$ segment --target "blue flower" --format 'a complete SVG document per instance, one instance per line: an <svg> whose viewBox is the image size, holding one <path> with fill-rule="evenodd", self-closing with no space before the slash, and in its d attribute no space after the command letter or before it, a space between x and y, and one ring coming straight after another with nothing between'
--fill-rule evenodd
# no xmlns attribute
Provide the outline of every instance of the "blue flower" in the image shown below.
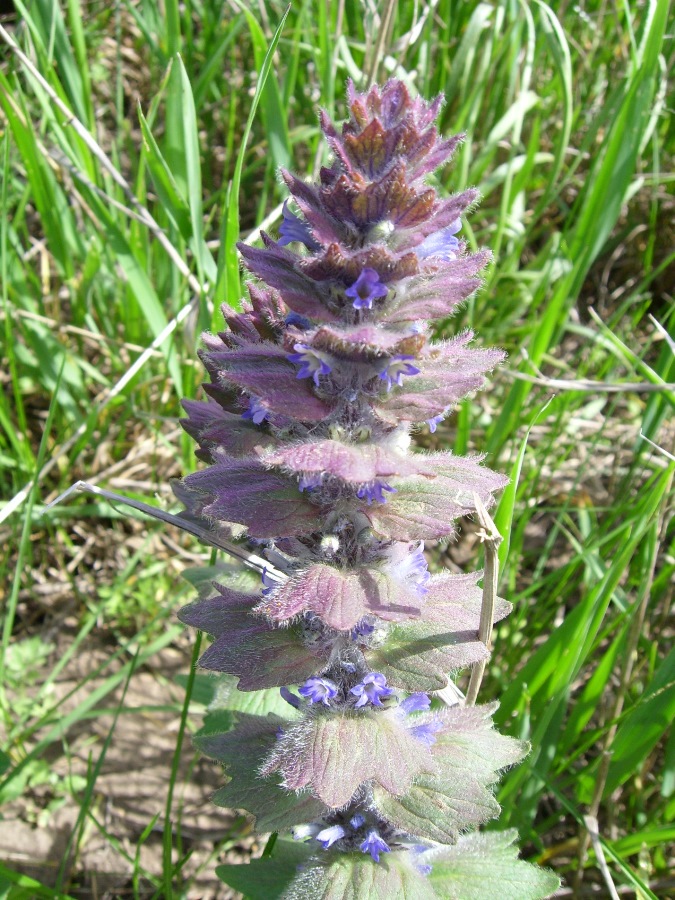
<svg viewBox="0 0 675 900"><path fill-rule="evenodd" d="M410 727L409 730L414 737L429 747L435 743L436 739L436 733L443 728L443 724L440 719L436 718L428 722ZM423 692L417 692L410 695L404 700L399 703L398 709L406 716L413 712L426 711L430 709L431 703L427 694Z"/></svg>
<svg viewBox="0 0 675 900"><path fill-rule="evenodd" d="M259 425L266 419L269 414L269 412L260 399L254 396L249 399L249 408L242 414L242 418L252 420L254 424Z"/></svg>
<svg viewBox="0 0 675 900"><path fill-rule="evenodd" d="M283 220L279 228L279 233L280 237L278 243L281 247L296 241L305 245L309 250L314 251L320 249L320 245L313 237L307 223L292 213L288 208L288 201L285 201L282 208L282 212Z"/></svg>
<svg viewBox="0 0 675 900"><path fill-rule="evenodd" d="M344 828L341 825L337 824L326 828L316 834L315 839L321 843L324 849L328 849L335 842L345 836L346 833Z"/></svg>
<svg viewBox="0 0 675 900"><path fill-rule="evenodd" d="M424 854L431 849L429 846L421 845L413 845L409 851L412 856L412 863L414 867L421 875L428 876L432 870L432 866L421 861Z"/></svg>
<svg viewBox="0 0 675 900"><path fill-rule="evenodd" d="M418 594L422 596L428 593L428 589L426 585L430 577L430 575L424 553L424 542L421 541L417 548L411 553L410 553L405 561L405 577L413 582Z"/></svg>
<svg viewBox="0 0 675 900"><path fill-rule="evenodd" d="M327 706L331 705L329 701L337 695L338 687L328 679L319 677L310 677L303 685L299 687L298 692L312 704L320 702Z"/></svg>
<svg viewBox="0 0 675 900"><path fill-rule="evenodd" d="M415 738L423 743L428 747L432 746L436 741L436 733L440 731L444 727L442 721L437 719L411 728L410 731Z"/></svg>
<svg viewBox="0 0 675 900"><path fill-rule="evenodd" d="M402 376L409 376L419 374L420 370L407 361L416 358L410 355L396 355L390 359L385 368L380 372L378 376L381 380L385 381L387 390L390 391L393 385L402 386Z"/></svg>
<svg viewBox="0 0 675 900"><path fill-rule="evenodd" d="M362 852L370 854L373 860L377 863L381 853L390 852L390 848L375 830L371 830L368 834L366 838L360 846Z"/></svg>
<svg viewBox="0 0 675 900"><path fill-rule="evenodd" d="M350 689L350 693L359 698L355 704L355 709L370 703L374 706L382 707L381 698L385 698L394 693L393 689L386 686L387 682L385 676L380 673L371 672L366 675L361 682Z"/></svg>
<svg viewBox="0 0 675 900"><path fill-rule="evenodd" d="M291 312L286 315L284 322L285 321L286 326L293 326L304 331L309 330L312 326L312 322L306 317L295 312Z"/></svg>
<svg viewBox="0 0 675 900"><path fill-rule="evenodd" d="M461 220L458 218L449 226L428 236L416 249L418 258L423 259L433 257L448 261L454 260L457 256L459 248L459 241L454 235L461 230Z"/></svg>
<svg viewBox="0 0 675 900"><path fill-rule="evenodd" d="M299 479L298 486L301 492L306 490L309 491L313 490L322 485L322 475L320 474L310 473L312 474L301 475Z"/></svg>
<svg viewBox="0 0 675 900"><path fill-rule="evenodd" d="M362 827L365 822L365 817L360 814L356 814L350 819L349 823L354 830L357 830Z"/></svg>
<svg viewBox="0 0 675 900"><path fill-rule="evenodd" d="M379 275L376 270L366 267L362 271L355 282L345 291L345 295L353 300L352 306L357 309L371 309L373 305L373 300L384 297L388 292L388 288L380 280Z"/></svg>
<svg viewBox="0 0 675 900"><path fill-rule="evenodd" d="M280 582L274 578L270 576L268 570L265 566L262 571L261 578L263 588L261 592L262 596L267 596L278 586Z"/></svg>
<svg viewBox="0 0 675 900"><path fill-rule="evenodd" d="M293 346L297 352L293 354L288 354L288 360L293 363L300 363L301 367L296 376L299 379L308 377L312 377L316 386L319 387L319 379L320 375L329 374L332 369L331 365L327 362L326 355L302 343L297 343Z"/></svg>
<svg viewBox="0 0 675 900"><path fill-rule="evenodd" d="M359 499L365 499L369 505L374 501L381 503L386 503L386 498L384 495L384 491L395 493L396 489L383 482L374 481L363 485L358 488L356 495Z"/></svg>
<svg viewBox="0 0 675 900"><path fill-rule="evenodd" d="M352 628L350 636L352 641L356 641L360 638L369 636L375 631L375 626L371 624L365 619L362 619Z"/></svg>
<svg viewBox="0 0 675 900"><path fill-rule="evenodd" d="M300 701L298 697L286 687L282 686L280 689L280 694L282 698L294 708L299 709L300 707Z"/></svg>
<svg viewBox="0 0 675 900"><path fill-rule="evenodd" d="M407 715L413 712L420 711L425 711L430 709L430 700L427 694L422 692L417 692L412 694L400 703L399 704L399 708Z"/></svg>
<svg viewBox="0 0 675 900"><path fill-rule="evenodd" d="M435 433L437 426L443 419L447 413L447 409L441 413L425 421L431 433Z"/></svg>

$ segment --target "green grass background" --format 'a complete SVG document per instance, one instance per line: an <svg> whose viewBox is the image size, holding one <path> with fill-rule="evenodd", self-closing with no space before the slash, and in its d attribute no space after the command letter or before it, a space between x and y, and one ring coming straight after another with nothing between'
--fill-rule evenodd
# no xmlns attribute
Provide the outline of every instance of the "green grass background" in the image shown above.
<svg viewBox="0 0 675 900"><path fill-rule="evenodd" d="M442 193L479 185L484 198L463 229L472 247L490 247L495 258L482 289L440 333L474 327L481 345L505 347L510 359L483 392L464 402L433 438L436 446L487 451L489 465L513 476L495 515L503 536L501 593L514 603L514 613L500 628L480 699L500 698L499 727L532 741L532 754L501 783L502 827L516 826L529 856L555 868L569 887L579 878L608 891L597 870L597 845L587 853L583 815L595 813L611 877L639 897L674 896L671 843L675 835L675 656L670 605L675 560L672 531L673 423L673 137L667 102L675 26L665 0L562 2L376 2L296 0L289 9L271 0L113 0L16 1L18 20L0 42L0 328L1 340L0 455L3 622L0 670L2 730L0 804L12 804L48 781L51 760L68 752L70 730L104 709L161 648L177 642L189 665L191 650L173 613L191 594L178 573L201 549L173 531L176 552L156 552L161 525L129 522L124 511L89 496L46 509L47 502L80 478L170 507L169 478L195 469L192 444L178 430L179 398L197 396L202 375L195 353L202 328L220 328L219 302L239 303L244 285L234 243L266 221L276 228L284 193L275 172L283 164L305 175L316 173L324 152L315 116L319 104L341 119L346 78L397 75L427 98L445 92L441 130L467 134L454 163L434 178ZM166 787L132 853L104 829L104 836L131 868L130 895L192 896L176 805L177 757L166 761ZM52 801L76 803L80 812L69 848L75 855L89 829L102 829L92 807L97 783L115 729L94 748L86 778L49 781ZM71 705L52 691L63 672L103 632L111 650ZM43 884L0 864L2 897L62 896L82 883L76 866ZM137 851L158 822L165 835L162 872L144 871ZM69 622L58 641L49 636L60 616L41 587L54 580L68 593ZM174 704L179 738L199 726L199 696ZM480 565L480 549L467 522L463 563ZM38 81L7 41L16 40L44 81ZM116 700L117 723L137 713ZM215 860L234 839L230 832L212 849ZM73 116L95 141L85 142Z"/></svg>

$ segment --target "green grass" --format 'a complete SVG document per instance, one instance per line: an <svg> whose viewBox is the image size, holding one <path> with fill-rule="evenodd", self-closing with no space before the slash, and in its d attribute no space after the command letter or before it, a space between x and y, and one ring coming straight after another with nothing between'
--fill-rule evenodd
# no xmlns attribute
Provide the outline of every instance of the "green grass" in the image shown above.
<svg viewBox="0 0 675 900"><path fill-rule="evenodd" d="M0 42L0 306L3 361L0 400L0 475L5 612L0 662L3 735L0 792L4 815L33 815L49 831L52 809L76 808L70 844L77 862L93 833L107 845L134 896L198 896L195 879L249 834L242 819L227 820L207 862L193 864L190 814L182 807L178 754L196 764L184 732L199 728L200 697L166 685L157 653L175 644L188 670L193 650L172 615L192 590L178 575L201 551L191 539L135 519L94 497L47 509L45 504L79 478L170 506L169 480L195 468L192 445L177 427L180 396L196 397L202 375L195 353L201 328L220 328L219 302L238 303L243 285L234 243L271 215L274 229L284 195L275 171L283 163L309 176L322 160L316 105L344 114L343 84L371 67L378 21L370 6L300 0L292 5L204 0L103 4L16 2L21 21L13 36L44 80L38 81L5 42ZM433 438L437 446L488 451L490 465L514 477L495 516L503 532L501 592L514 603L514 614L501 625L480 697L501 699L500 727L531 740L533 753L501 783L502 827L516 826L528 854L555 868L570 886L582 859L585 883L601 884L593 848L586 855L583 815L595 811L612 879L644 896L665 896L675 809L675 664L668 616L675 562L670 516L673 470L672 453L675 355L662 329L673 334L673 142L668 128L666 74L674 60L668 2L558 4L441 1L399 5L378 69L409 79L424 97L445 91L442 129L467 133L454 165L436 176L443 192L480 185L484 199L466 225L470 244L490 247L496 256L483 288L441 332L475 328L480 344L507 348L510 360L485 391L465 403ZM175 727L165 765L165 791L145 812L144 825L122 835L108 829L96 797L110 744L145 713L122 700L143 669L164 685ZM86 880L77 864L36 882L10 863L0 869L0 885L8 897L66 896ZM90 746L90 766L76 777L63 774L82 727L114 714L116 725ZM93 646L106 652L66 693L55 688ZM145 867L141 853L156 832L165 834L159 869ZM469 522L461 553L473 546ZM552 390L549 377L568 383Z"/></svg>

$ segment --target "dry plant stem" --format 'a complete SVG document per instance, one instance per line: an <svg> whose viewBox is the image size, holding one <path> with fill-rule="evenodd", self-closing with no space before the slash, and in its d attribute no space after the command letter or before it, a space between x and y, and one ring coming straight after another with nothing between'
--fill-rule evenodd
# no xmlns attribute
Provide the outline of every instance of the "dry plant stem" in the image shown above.
<svg viewBox="0 0 675 900"><path fill-rule="evenodd" d="M342 34L345 0L339 0L336 23L335 33L333 37L334 43L334 47L332 57L332 72L337 71L337 64L339 52L339 41ZM319 177L325 151L323 143L319 142L316 151L312 171L312 180L316 181ZM330 7L330 0L325 0L328 14ZM261 225L260 228L265 227Z"/></svg>
<svg viewBox="0 0 675 900"><path fill-rule="evenodd" d="M593 836L588 827L587 821L596 822L609 771L612 755L611 749L616 735L637 656L638 643L643 627L650 598L656 563L656 552L651 561L649 574L643 583L641 594L637 601L637 612L632 622L627 642L626 651L622 657L624 664L615 701L610 714L610 719L613 723L606 734L601 751L601 757L593 795L588 814L583 818L586 825L579 836L579 848L574 887L577 892L583 882L585 862L587 858L588 848ZM665 539L669 517L665 513L661 516L658 537L659 542ZM672 474L664 496L669 496L673 479ZM598 864L602 869L602 864L598 856Z"/></svg>
<svg viewBox="0 0 675 900"><path fill-rule="evenodd" d="M675 384L671 383L659 384L640 382L634 383L630 382L613 384L599 381L587 380L573 380L550 378L533 376L513 370L504 370L504 374L508 377L547 387L554 389L571 390L583 392L605 392L609 393L620 392L652 392L675 391Z"/></svg>
<svg viewBox="0 0 675 900"><path fill-rule="evenodd" d="M387 0L381 26L378 35L377 43L375 47L367 74L365 88L369 87L376 80L377 74L382 58L384 52L384 48L388 40L394 13L396 6L396 0Z"/></svg>
<svg viewBox="0 0 675 900"><path fill-rule="evenodd" d="M139 345L123 341L73 325L61 323L52 318L27 310L14 308L10 313L10 320L13 316L46 325L57 333L74 335L99 344L107 345L133 352L144 352L145 348ZM0 321L4 321L8 315L4 310L0 310ZM158 358L163 358L163 354L159 351L154 351L153 355Z"/></svg>
<svg viewBox="0 0 675 900"><path fill-rule="evenodd" d="M598 819L590 815L584 815L584 822L598 860L598 865L612 900L619 900L619 896L613 881L607 864L599 834Z"/></svg>
<svg viewBox="0 0 675 900"><path fill-rule="evenodd" d="M497 593L499 570L498 550L502 538L479 496L474 493L474 500L481 529L479 535L485 547L485 568L483 580L483 591L479 631L479 639L490 651L494 614L494 610ZM486 660L481 660L472 669L465 702L465 706L474 706L476 701L485 670Z"/></svg>
<svg viewBox="0 0 675 900"><path fill-rule="evenodd" d="M657 444L645 435L641 430L639 434L639 437L644 440L659 452L665 456L672 461L675 462L675 455L671 453L664 448Z"/></svg>
<svg viewBox="0 0 675 900"><path fill-rule="evenodd" d="M130 186L89 132L66 105L62 101L4 27L0 24L0 36L9 46L33 78L38 82L49 98L66 118L64 125L71 126L123 192L140 217L141 221L145 224L163 247L178 269L187 280L194 293L201 296L204 288L191 272L188 266L150 213L137 199Z"/></svg>
<svg viewBox="0 0 675 900"><path fill-rule="evenodd" d="M182 517L174 515L163 510L140 501L107 490L83 481L78 481L48 504L46 508L52 508L67 499L76 491L87 492L104 498L113 503L120 503L137 510L157 520L163 521L191 534L210 546L223 551L236 558L259 573L266 570L271 574L282 578L284 574L280 572L266 560L254 554L247 553L235 545L229 542L216 537L209 531L198 524Z"/></svg>

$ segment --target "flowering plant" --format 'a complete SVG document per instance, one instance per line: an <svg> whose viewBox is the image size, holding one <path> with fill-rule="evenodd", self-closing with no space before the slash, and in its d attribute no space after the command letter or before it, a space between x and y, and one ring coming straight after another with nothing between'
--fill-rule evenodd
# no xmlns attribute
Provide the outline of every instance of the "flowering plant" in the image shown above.
<svg viewBox="0 0 675 900"><path fill-rule="evenodd" d="M265 286L251 283L243 312L223 308L229 332L205 336L202 358L211 378L206 402L185 401L186 427L208 467L185 478L178 489L190 515L208 519L214 528L244 527L267 561L260 590L252 594L224 585L180 612L181 619L216 638L200 660L202 667L237 677L242 692L281 692L287 713L235 704L234 727L197 738L204 751L224 763L228 780L215 802L250 812L260 832L292 832L298 843L279 842L280 852L247 867L224 867L223 877L252 897L264 869L267 896L425 898L543 897L558 886L556 877L516 859L512 834L480 833L475 829L500 811L491 790L500 770L522 759L526 746L492 729L494 705L435 708L430 695L449 686L448 673L484 660L489 650L477 637L481 605L480 574L428 573L423 544L453 536L455 519L489 503L507 480L482 466L480 457L410 452L410 428L435 427L456 401L482 385L484 375L502 359L501 351L473 349L469 331L439 343L429 340L430 329L475 290L489 253L469 254L460 238L461 218L478 196L473 189L442 200L424 179L452 155L461 138L440 139L434 124L441 102L413 99L401 81L360 94L348 85L349 119L339 132L323 113L320 124L335 158L313 185L283 171L295 208L285 205L279 240L262 234L263 249L239 246L247 267ZM506 616L510 606L498 600L495 618ZM272 893L269 878L280 880Z"/></svg>

